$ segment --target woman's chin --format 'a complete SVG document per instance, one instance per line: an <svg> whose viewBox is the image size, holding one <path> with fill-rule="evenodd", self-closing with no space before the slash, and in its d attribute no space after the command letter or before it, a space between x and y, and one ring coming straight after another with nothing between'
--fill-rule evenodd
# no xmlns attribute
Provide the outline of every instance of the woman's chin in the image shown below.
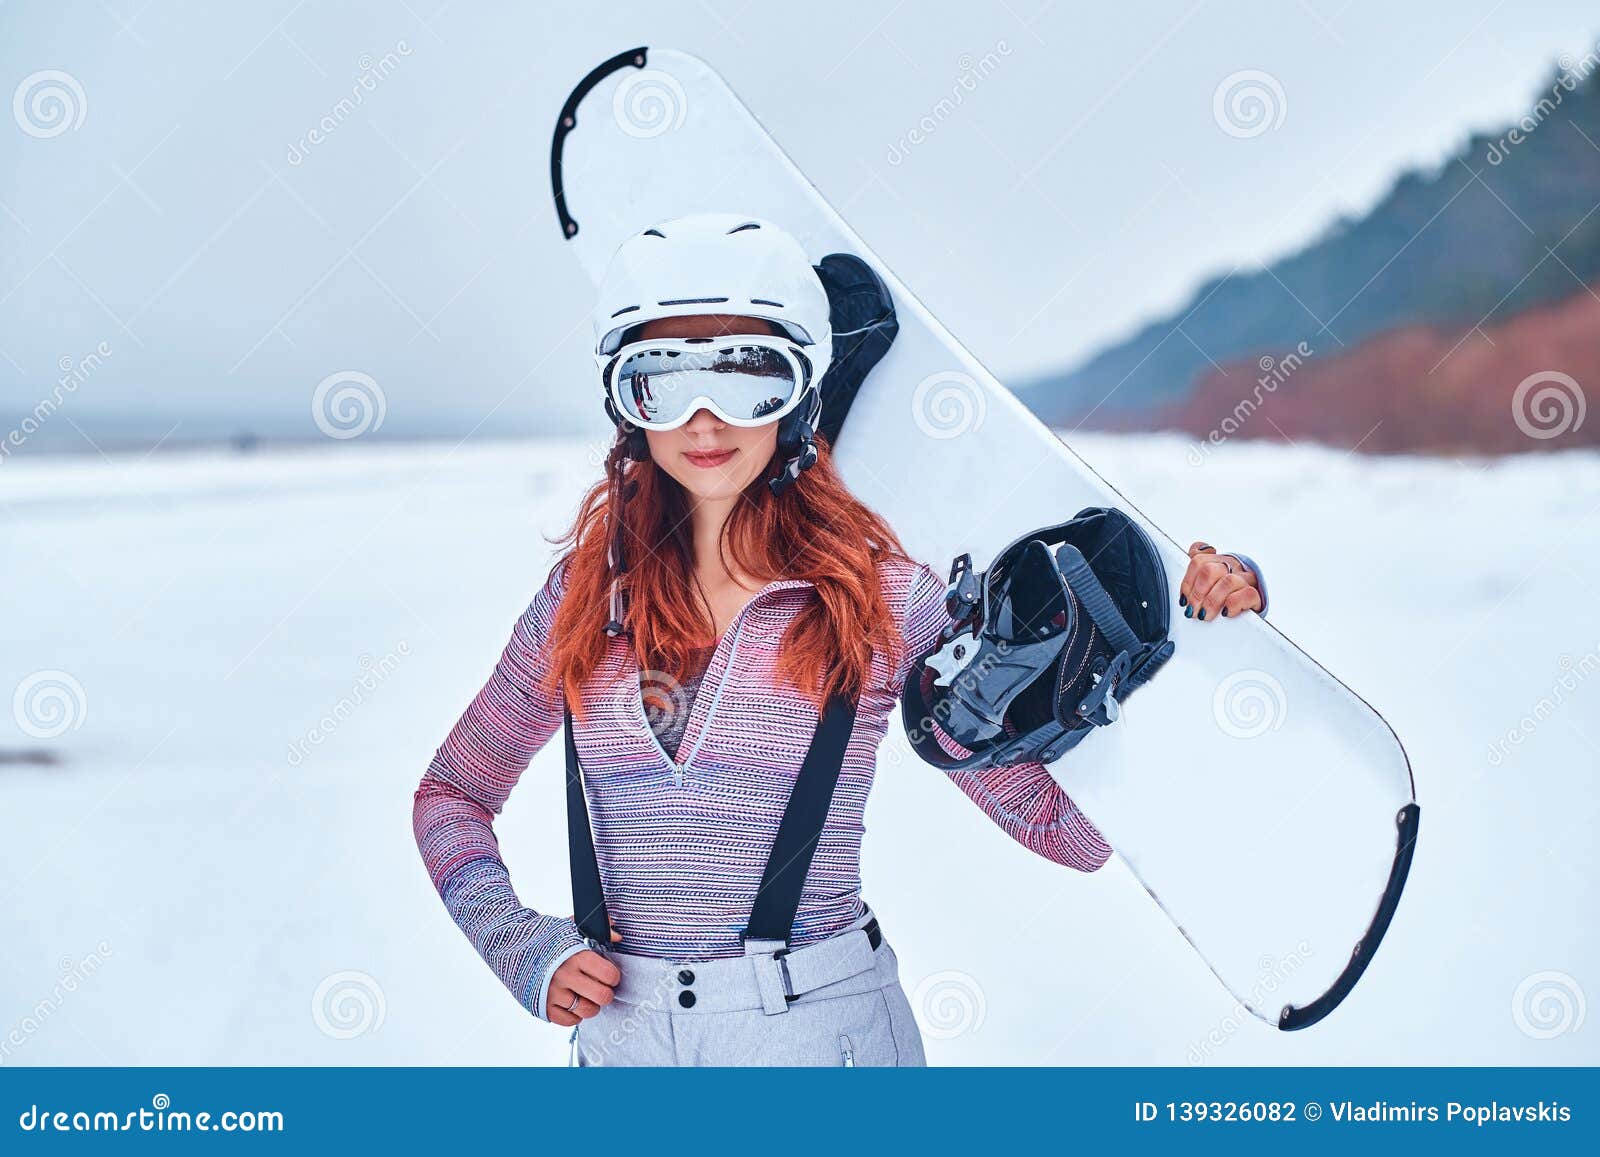
<svg viewBox="0 0 1600 1157"><path fill-rule="evenodd" d="M679 480L691 497L701 501L726 501L737 497L745 490L749 483L725 479L680 479Z"/></svg>
<svg viewBox="0 0 1600 1157"><path fill-rule="evenodd" d="M755 478L746 470L741 470L736 473L722 467L705 467L685 461L677 464L669 473L692 497L704 501L726 500L736 497L744 491Z"/></svg>

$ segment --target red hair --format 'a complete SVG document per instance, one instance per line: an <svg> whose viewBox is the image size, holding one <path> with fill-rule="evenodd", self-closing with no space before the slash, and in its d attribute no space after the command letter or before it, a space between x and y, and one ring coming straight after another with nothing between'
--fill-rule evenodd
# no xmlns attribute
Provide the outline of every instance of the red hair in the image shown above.
<svg viewBox="0 0 1600 1157"><path fill-rule="evenodd" d="M878 563L888 558L904 558L904 549L886 522L852 495L833 466L826 442L818 439L819 460L779 497L766 484L783 463L780 452L748 488L723 527L722 551L730 568L763 583L781 579L806 579L815 586L809 603L792 623L782 643L778 674L819 705L836 692L856 697L866 687L874 652L897 657L901 639L879 584ZM552 684L567 688L581 687L599 667L606 649L612 574L607 550L620 507L626 565L622 580L626 625L640 668L681 676L687 672L693 653L715 642L715 628L695 582L689 499L682 487L654 462L626 460L620 438L607 458L607 477L588 490L571 529L557 541L568 544L566 582L553 627ZM580 695L568 697L578 711Z"/></svg>

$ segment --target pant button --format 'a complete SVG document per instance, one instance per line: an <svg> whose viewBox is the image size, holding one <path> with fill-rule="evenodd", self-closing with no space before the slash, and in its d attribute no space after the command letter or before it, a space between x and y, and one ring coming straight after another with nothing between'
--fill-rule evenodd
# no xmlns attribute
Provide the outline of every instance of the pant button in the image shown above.
<svg viewBox="0 0 1600 1157"><path fill-rule="evenodd" d="M693 983L695 979L695 975L693 971L687 968L679 971L677 975L678 981L683 984L688 985Z"/></svg>
<svg viewBox="0 0 1600 1157"><path fill-rule="evenodd" d="M696 1002L696 997L693 991L686 990L679 993L678 1000L681 1006L685 1008L692 1008Z"/></svg>

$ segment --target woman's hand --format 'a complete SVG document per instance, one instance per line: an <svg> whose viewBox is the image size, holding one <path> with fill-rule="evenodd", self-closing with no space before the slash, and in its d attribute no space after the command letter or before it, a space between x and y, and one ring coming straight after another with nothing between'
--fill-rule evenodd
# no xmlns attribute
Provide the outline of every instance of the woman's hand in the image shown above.
<svg viewBox="0 0 1600 1157"><path fill-rule="evenodd" d="M598 952L586 949L564 960L552 976L548 989L545 1015L548 1020L564 1027L571 1027L597 1014L601 1007L612 1002L621 977L619 969ZM619 942L622 938L613 926L611 933L612 943Z"/></svg>
<svg viewBox="0 0 1600 1157"><path fill-rule="evenodd" d="M1186 616L1204 621L1237 615L1247 611L1260 611L1262 607L1258 576L1236 556L1216 553L1215 548L1204 542L1195 542L1189 549L1190 562L1180 587L1180 606L1184 608Z"/></svg>

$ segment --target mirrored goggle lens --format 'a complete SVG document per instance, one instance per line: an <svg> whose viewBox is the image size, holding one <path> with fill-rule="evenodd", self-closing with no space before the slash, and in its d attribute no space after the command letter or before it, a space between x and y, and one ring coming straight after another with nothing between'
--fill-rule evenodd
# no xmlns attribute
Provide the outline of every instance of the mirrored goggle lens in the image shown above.
<svg viewBox="0 0 1600 1157"><path fill-rule="evenodd" d="M709 399L728 419L755 420L776 412L791 401L801 388L794 363L777 349L754 345L730 345L702 351L660 350L645 349L626 356L616 368L614 393L627 419L643 425L669 424L678 420L702 399Z"/></svg>

